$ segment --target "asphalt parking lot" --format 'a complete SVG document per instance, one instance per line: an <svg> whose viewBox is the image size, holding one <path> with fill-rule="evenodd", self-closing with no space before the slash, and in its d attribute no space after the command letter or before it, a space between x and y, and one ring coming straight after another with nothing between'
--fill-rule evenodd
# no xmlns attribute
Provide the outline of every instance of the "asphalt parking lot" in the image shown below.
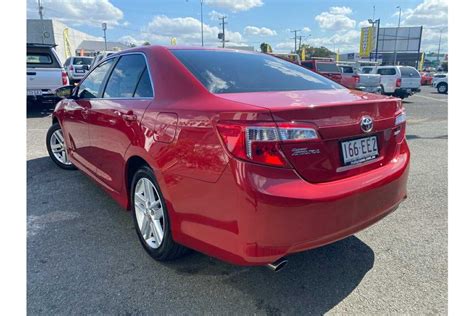
<svg viewBox="0 0 474 316"><path fill-rule="evenodd" d="M349 238L321 248L290 256L288 267L276 274L262 267L245 267L233 266L195 252L177 261L164 264L154 261L141 248L129 213L124 211L103 191L79 171L60 170L48 157L44 137L51 122L46 108L28 111L27 128L27 223L28 230L27 309L30 314L203 314L299 314L346 313L357 314L402 313L418 314L447 313L448 218L447 203L447 147L448 143L447 114L448 110L447 95L439 95L432 87L423 87L422 92L404 101L408 117L407 136L412 153L412 159L408 198L399 209L375 225Z"/></svg>

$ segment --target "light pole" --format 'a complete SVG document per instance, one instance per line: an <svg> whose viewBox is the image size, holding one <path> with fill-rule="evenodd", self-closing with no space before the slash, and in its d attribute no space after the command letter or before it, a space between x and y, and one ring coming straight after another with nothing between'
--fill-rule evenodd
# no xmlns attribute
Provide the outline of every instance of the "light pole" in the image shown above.
<svg viewBox="0 0 474 316"><path fill-rule="evenodd" d="M102 23L102 29L104 33L104 41L105 51L107 51L107 42L106 33L107 27L107 23L103 22L105 23Z"/></svg>
<svg viewBox="0 0 474 316"><path fill-rule="evenodd" d="M377 63L378 55L378 46L379 34L380 22L380 18L376 20L375 21L371 19L368 19L368 22L372 25L372 29L376 23L377 24L376 35L376 44L375 49L376 47L375 56L375 60ZM371 52L370 53L371 55ZM371 58L370 59L371 61Z"/></svg>
<svg viewBox="0 0 474 316"><path fill-rule="evenodd" d="M203 0L200 1L201 7L201 38L202 46L204 46L203 30Z"/></svg>
<svg viewBox="0 0 474 316"><path fill-rule="evenodd" d="M440 28L439 41L438 45L437 60L438 68L440 64L440 50L441 40L443 29L444 28Z"/></svg>
<svg viewBox="0 0 474 316"><path fill-rule="evenodd" d="M395 42L394 53L394 65L396 65L397 61L397 50L398 34L400 26L401 16L401 7L399 6L395 7L399 9L399 13L398 26L396 30Z"/></svg>

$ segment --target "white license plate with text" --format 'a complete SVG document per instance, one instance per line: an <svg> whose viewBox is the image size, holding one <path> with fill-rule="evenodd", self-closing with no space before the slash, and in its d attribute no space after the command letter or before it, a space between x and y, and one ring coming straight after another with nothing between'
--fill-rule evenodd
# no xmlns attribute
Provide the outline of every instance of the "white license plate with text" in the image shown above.
<svg viewBox="0 0 474 316"><path fill-rule="evenodd" d="M341 147L344 165L352 165L365 162L377 158L379 154L378 151L377 136L371 136L367 137L356 139L341 142Z"/></svg>

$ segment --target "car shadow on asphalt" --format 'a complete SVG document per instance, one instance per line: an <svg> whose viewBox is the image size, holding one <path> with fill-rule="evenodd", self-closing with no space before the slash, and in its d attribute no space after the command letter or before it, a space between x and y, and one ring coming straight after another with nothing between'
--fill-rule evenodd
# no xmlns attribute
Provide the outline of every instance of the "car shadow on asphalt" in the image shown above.
<svg viewBox="0 0 474 316"><path fill-rule="evenodd" d="M422 139L448 139L448 135L442 135L431 137L424 137L416 135L409 134L405 136L407 140Z"/></svg>
<svg viewBox="0 0 474 316"><path fill-rule="evenodd" d="M29 102L27 105L27 118L39 118L44 117L49 115L54 111L55 105L56 104L49 103Z"/></svg>
<svg viewBox="0 0 474 316"><path fill-rule="evenodd" d="M27 161L28 183L28 216L33 215L36 224L45 222L50 214L62 215L67 221L67 213L75 216L75 221L52 222L41 228L36 228L35 234L28 238L28 286L29 308L32 312L36 303L48 309L49 300L58 306L56 312L67 310L65 306L58 305L56 289L62 284L70 284L79 287L72 291L61 291L72 304L79 304L85 299L91 299L87 296L88 290L92 293L105 291L114 293L120 288L122 297L135 297L135 287L124 286L122 277L133 281L135 285L145 288L143 300L148 301L155 299L155 290L161 288L164 279L185 291L192 292L194 288L185 284L199 284L199 296L193 297L202 312L210 298L218 304L231 304L220 293L234 293L232 297L246 298L247 310L274 315L281 314L322 314L330 310L349 295L356 288L373 266L375 257L373 250L357 237L353 236L320 248L288 256L289 263L282 271L275 273L264 267L245 267L232 265L194 251L182 258L168 262L155 262L141 248L135 234L129 213L122 211L118 205L90 180L78 171L67 171L57 168L47 156ZM129 302L125 301L116 309L132 308ZM75 291L87 293L81 296L81 302L76 302ZM41 260L55 263L49 268L45 268ZM54 280L49 286L42 283L43 279ZM95 306L83 306L85 312ZM64 271L57 280L57 270ZM55 234L70 237L58 239ZM42 292L36 291L40 283ZM105 284L101 281L106 279L109 283Z"/></svg>

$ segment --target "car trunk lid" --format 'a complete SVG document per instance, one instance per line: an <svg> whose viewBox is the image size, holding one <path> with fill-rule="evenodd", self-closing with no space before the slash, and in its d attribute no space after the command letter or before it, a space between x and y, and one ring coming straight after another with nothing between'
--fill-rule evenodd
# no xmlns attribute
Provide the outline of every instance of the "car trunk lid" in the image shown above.
<svg viewBox="0 0 474 316"><path fill-rule="evenodd" d="M275 122L295 122L312 124L318 132L319 137L318 141L304 142L281 142L281 149L288 160L303 179L314 183L331 181L358 174L362 172L382 166L389 162L394 156L397 142L394 136L395 124L395 115L401 108L401 104L396 99L342 89L337 90L270 92L223 94L217 96L240 102L266 108L271 112ZM376 135L378 150L378 155L374 160L354 165L345 165L342 156L341 141L363 138ZM373 129L366 134L361 128L361 118L369 116L373 121Z"/></svg>

